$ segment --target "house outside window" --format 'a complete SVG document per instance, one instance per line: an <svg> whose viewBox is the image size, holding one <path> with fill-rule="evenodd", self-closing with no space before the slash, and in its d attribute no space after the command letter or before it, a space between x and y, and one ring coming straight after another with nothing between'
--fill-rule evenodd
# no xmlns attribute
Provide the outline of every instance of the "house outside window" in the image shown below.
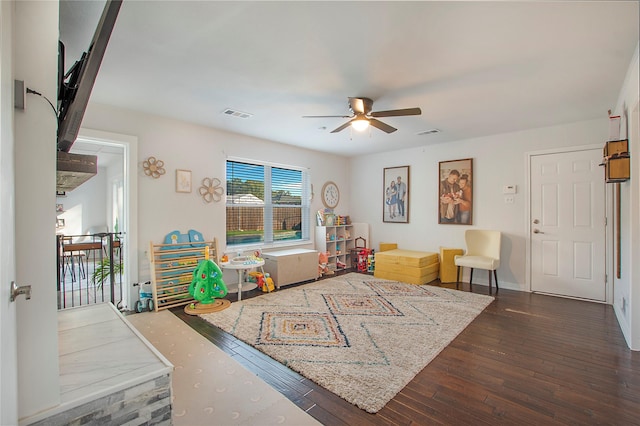
<svg viewBox="0 0 640 426"><path fill-rule="evenodd" d="M308 173L305 169L292 166L287 166L241 159L229 159L226 163L226 182L227 190L226 213L226 247L249 245L258 246L281 245L298 242L309 242L309 227L310 193Z"/></svg>

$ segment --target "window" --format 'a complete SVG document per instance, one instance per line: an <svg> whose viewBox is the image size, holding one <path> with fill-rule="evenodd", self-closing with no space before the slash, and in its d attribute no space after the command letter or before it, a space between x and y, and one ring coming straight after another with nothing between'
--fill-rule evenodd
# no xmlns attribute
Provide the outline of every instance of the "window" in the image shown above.
<svg viewBox="0 0 640 426"><path fill-rule="evenodd" d="M227 197L226 212L226 246L248 245L252 244L267 245L288 242L309 240L309 225L310 196L308 173L300 168L242 160L228 160L226 164Z"/></svg>

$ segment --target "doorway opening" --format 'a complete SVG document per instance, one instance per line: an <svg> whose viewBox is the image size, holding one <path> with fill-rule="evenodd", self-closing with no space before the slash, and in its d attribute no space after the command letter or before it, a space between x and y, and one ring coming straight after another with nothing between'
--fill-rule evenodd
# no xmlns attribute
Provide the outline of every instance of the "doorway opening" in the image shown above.
<svg viewBox="0 0 640 426"><path fill-rule="evenodd" d="M132 310L138 294L133 291L133 283L137 281L138 270L137 247L137 172L137 138L129 136L82 129L70 152L78 154L96 155L98 162L98 173L73 191L56 196L57 221L58 293L58 307L62 309L75 306L110 301L120 310Z"/></svg>

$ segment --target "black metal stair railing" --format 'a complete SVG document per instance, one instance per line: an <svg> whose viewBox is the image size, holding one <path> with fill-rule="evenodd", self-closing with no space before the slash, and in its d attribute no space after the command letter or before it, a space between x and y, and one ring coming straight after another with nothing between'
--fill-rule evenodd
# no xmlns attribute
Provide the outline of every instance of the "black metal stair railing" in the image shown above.
<svg viewBox="0 0 640 426"><path fill-rule="evenodd" d="M123 292L123 258L122 247L124 242L122 233L99 233L86 235L57 235L56 242L56 248L58 272L57 277L58 309L87 305L109 301L119 308L121 307Z"/></svg>

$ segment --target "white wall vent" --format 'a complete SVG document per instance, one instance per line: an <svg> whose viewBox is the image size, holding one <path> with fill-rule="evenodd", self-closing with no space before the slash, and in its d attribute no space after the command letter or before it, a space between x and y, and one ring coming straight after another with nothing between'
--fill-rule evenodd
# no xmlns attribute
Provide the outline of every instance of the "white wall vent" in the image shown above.
<svg viewBox="0 0 640 426"><path fill-rule="evenodd" d="M433 134L441 132L439 131L441 130L433 128L435 129L432 129L424 131L417 133L417 135L421 135L419 136Z"/></svg>
<svg viewBox="0 0 640 426"><path fill-rule="evenodd" d="M243 112L229 108L228 108L223 111L223 114L228 115L239 118L247 119L253 116L253 114Z"/></svg>

